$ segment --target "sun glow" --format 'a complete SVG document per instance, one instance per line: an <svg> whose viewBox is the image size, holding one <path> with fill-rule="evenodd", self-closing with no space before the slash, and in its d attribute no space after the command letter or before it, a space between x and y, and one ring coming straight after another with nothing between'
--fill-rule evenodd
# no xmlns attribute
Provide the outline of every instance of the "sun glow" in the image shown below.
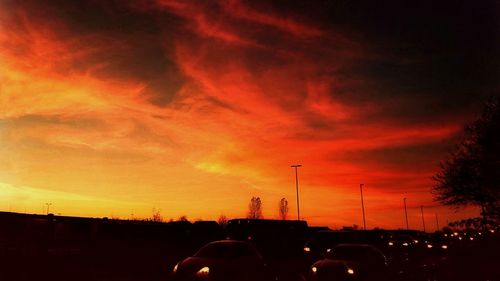
<svg viewBox="0 0 500 281"><path fill-rule="evenodd" d="M395 228L401 226L399 201L403 195L420 205L434 205L432 197L428 192L432 176L450 141L461 128L462 112L430 112L428 104L439 105L441 101L421 99L422 90L398 86L418 84L384 78L394 68L405 68L412 59L395 59L392 52L378 56L378 48L354 30L348 32L292 9L268 9L271 3L155 1L134 3L124 1L112 6L104 2L75 17L86 1L63 1L57 5L44 5L38 2L8 1L0 3L0 209L21 212L44 213L43 205L50 202L55 213L79 216L149 218L153 208L161 209L165 218L215 219L222 214L232 217L246 217L249 198L262 197L265 218L278 218L276 203L282 198L295 199L295 175L289 166L294 163L304 164L299 173L301 213L310 225L347 226L359 223L357 186L361 177L366 184L367 223L369 227ZM436 207L442 217L451 220L462 216L444 208ZM406 93L395 100L391 92ZM410 220L417 220L417 214L410 213ZM295 205L290 203L290 213L295 213ZM426 96L439 97L430 91Z"/></svg>

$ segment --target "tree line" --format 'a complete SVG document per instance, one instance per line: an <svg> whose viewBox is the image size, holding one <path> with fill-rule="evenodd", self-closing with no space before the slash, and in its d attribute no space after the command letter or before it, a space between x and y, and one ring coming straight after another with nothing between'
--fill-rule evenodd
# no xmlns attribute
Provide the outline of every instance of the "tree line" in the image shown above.
<svg viewBox="0 0 500 281"><path fill-rule="evenodd" d="M261 197L252 197L248 206L248 211L247 218L252 219L263 219L262 208L262 202L260 198ZM288 202L286 198L282 198L279 202L278 207L279 214L279 218L283 220L286 220L288 215Z"/></svg>

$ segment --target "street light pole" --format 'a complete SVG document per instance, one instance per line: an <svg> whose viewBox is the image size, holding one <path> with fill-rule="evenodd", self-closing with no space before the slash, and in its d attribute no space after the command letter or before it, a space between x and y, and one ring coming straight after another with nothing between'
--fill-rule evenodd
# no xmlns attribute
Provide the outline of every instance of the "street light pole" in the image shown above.
<svg viewBox="0 0 500 281"><path fill-rule="evenodd" d="M294 165L291 165L291 167L295 169L296 188L296 192L297 208L297 220L300 221L300 214L299 199L298 182L298 170L296 170L300 167L302 167L302 165L298 164Z"/></svg>
<svg viewBox="0 0 500 281"><path fill-rule="evenodd" d="M408 198L404 197L406 198L403 198L404 206L405 213L406 225L407 230L409 230L408 218L407 214L407 210L406 199Z"/></svg>
<svg viewBox="0 0 500 281"><path fill-rule="evenodd" d="M360 184L361 201L362 208L363 222L363 229L366 230L365 212L364 207L363 192L363 188L364 184Z"/></svg>
<svg viewBox="0 0 500 281"><path fill-rule="evenodd" d="M420 208L421 206L421 213L423 226L423 230L424 232L426 231L425 222L423 210L423 206L421 204Z"/></svg>
<svg viewBox="0 0 500 281"><path fill-rule="evenodd" d="M439 227L438 215L436 212L435 214L436 224L437 230L438 232L440 228Z"/></svg>
<svg viewBox="0 0 500 281"><path fill-rule="evenodd" d="M52 203L45 203L47 206L47 215L49 214L49 210L51 204L52 206Z"/></svg>

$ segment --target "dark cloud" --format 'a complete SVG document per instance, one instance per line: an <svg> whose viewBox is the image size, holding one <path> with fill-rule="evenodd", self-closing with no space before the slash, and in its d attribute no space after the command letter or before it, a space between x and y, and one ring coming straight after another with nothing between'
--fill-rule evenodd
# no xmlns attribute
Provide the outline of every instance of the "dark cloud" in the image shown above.
<svg viewBox="0 0 500 281"><path fill-rule="evenodd" d="M297 138L335 138L349 133L345 126L361 122L369 125L388 123L409 126L467 121L479 107L480 101L498 89L497 79L499 72L498 52L499 24L496 13L498 5L494 0L477 3L470 1L415 1L402 3L394 0L373 1L345 0L315 1L306 4L302 1L250 1L191 2L147 1L140 2L118 1L74 1L52 0L44 3L32 1L22 3L6 2L14 11L22 10L33 18L41 18L62 39L81 38L79 44L85 45L88 35L95 35L115 44L109 48L98 47L83 58L76 58L66 66L60 66L61 71L89 72L98 78L134 81L144 84L143 94L154 105L167 106L182 87L191 81L201 89L205 86L199 77L188 77L179 62L179 49L207 71L207 80L233 71L247 77L251 86L260 90L263 99L272 103L293 116L299 116L307 127L296 132ZM348 108L356 108L356 113L345 120L338 117L338 112L319 112L307 105L311 94L307 86L326 83L331 99ZM231 93L218 94L206 99L221 108L246 113L245 104L232 104ZM17 24L22 27L23 21L18 18Z"/></svg>
<svg viewBox="0 0 500 281"><path fill-rule="evenodd" d="M344 79L353 79L358 81L345 87L333 86L331 95L350 105L356 105L376 102L382 110L371 117L381 120L396 120L403 124L442 122L450 121L450 116L454 116L455 121L463 122L471 118L486 98L498 89L498 77L500 73L499 50L500 27L498 18L499 4L494 1L483 1L479 3L472 1L422 1L404 2L387 0L374 2L366 1L323 1L323 23L333 28L341 23L351 29L353 40L357 39L366 44L371 56L352 60L350 64L345 65L337 74ZM343 12L338 12L339 4ZM327 19L328 14L333 16Z"/></svg>
<svg viewBox="0 0 500 281"><path fill-rule="evenodd" d="M445 156L445 152L450 150L453 142L456 138L451 138L429 143L411 144L366 150L356 151L348 151L342 154L342 156L336 155L331 155L335 160L341 159L353 163L362 163L367 166L375 167L380 170L384 170L399 171L403 173L406 171L419 172L426 172L435 170L438 166L440 160Z"/></svg>
<svg viewBox="0 0 500 281"><path fill-rule="evenodd" d="M141 197L148 192L158 197L157 187L177 186L183 181L182 190L224 190L208 176L212 174L234 189L241 179L271 188L276 194L288 190L290 175L286 163L302 163L304 181L312 190L342 188L333 193L314 192L316 205L332 206L328 193L339 199L351 196L361 177L379 198L389 201L406 192L422 193L419 199L429 198L428 189L434 169L452 145L461 126L478 111L481 100L498 90L499 59L498 48L498 3L493 1L398 1L392 0L370 1L353 0L201 1L164 0L124 1L77 0L17 1L5 0L0 3L0 48L3 100L7 105L0 113L0 125L7 129L2 139L9 152L18 153L18 159L31 159L36 165L19 166L20 175L29 178L38 172L40 181L56 183L57 168L70 160L75 171L93 168L106 186L127 183ZM83 188L99 186L86 180L76 171L70 178ZM113 180L105 170L116 166L113 159L128 165L130 170L118 169ZM177 177L165 177L165 162L179 172ZM65 189L69 177L58 184ZM98 167L89 158L102 163ZM45 168L51 160L50 172ZM135 166L140 162L150 165Z"/></svg>
<svg viewBox="0 0 500 281"><path fill-rule="evenodd" d="M11 20L7 23L29 41L32 34L30 28L44 28L51 32L53 37L59 41L70 44L76 53L81 50L87 50L83 56L77 56L54 66L55 70L61 73L77 72L89 74L100 79L110 79L132 81L145 85L144 94L154 104L161 106L168 104L176 95L185 79L172 58L173 50L173 41L164 40L165 34L169 34L171 26L165 26L165 23L174 23L178 20L175 15L164 13L159 13L149 10L136 10L128 1L68 1L52 0L43 2L37 1L14 2L3 4L12 11ZM34 20L28 23L26 17ZM28 54L30 50L26 49L24 54ZM34 26L25 26L34 22Z"/></svg>

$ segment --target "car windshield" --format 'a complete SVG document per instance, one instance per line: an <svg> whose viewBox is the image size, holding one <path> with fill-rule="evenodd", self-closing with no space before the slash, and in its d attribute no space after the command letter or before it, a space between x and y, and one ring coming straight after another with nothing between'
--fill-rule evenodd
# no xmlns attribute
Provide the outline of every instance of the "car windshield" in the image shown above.
<svg viewBox="0 0 500 281"><path fill-rule="evenodd" d="M254 250L251 246L244 243L213 243L205 246L200 249L194 256L197 257L211 258L230 259L242 257L257 257L259 256L255 249Z"/></svg>
<svg viewBox="0 0 500 281"><path fill-rule="evenodd" d="M374 254L373 253L372 249L368 247L348 246L338 246L333 249L329 252L328 252L326 256L328 259L349 260L353 261L365 259Z"/></svg>

